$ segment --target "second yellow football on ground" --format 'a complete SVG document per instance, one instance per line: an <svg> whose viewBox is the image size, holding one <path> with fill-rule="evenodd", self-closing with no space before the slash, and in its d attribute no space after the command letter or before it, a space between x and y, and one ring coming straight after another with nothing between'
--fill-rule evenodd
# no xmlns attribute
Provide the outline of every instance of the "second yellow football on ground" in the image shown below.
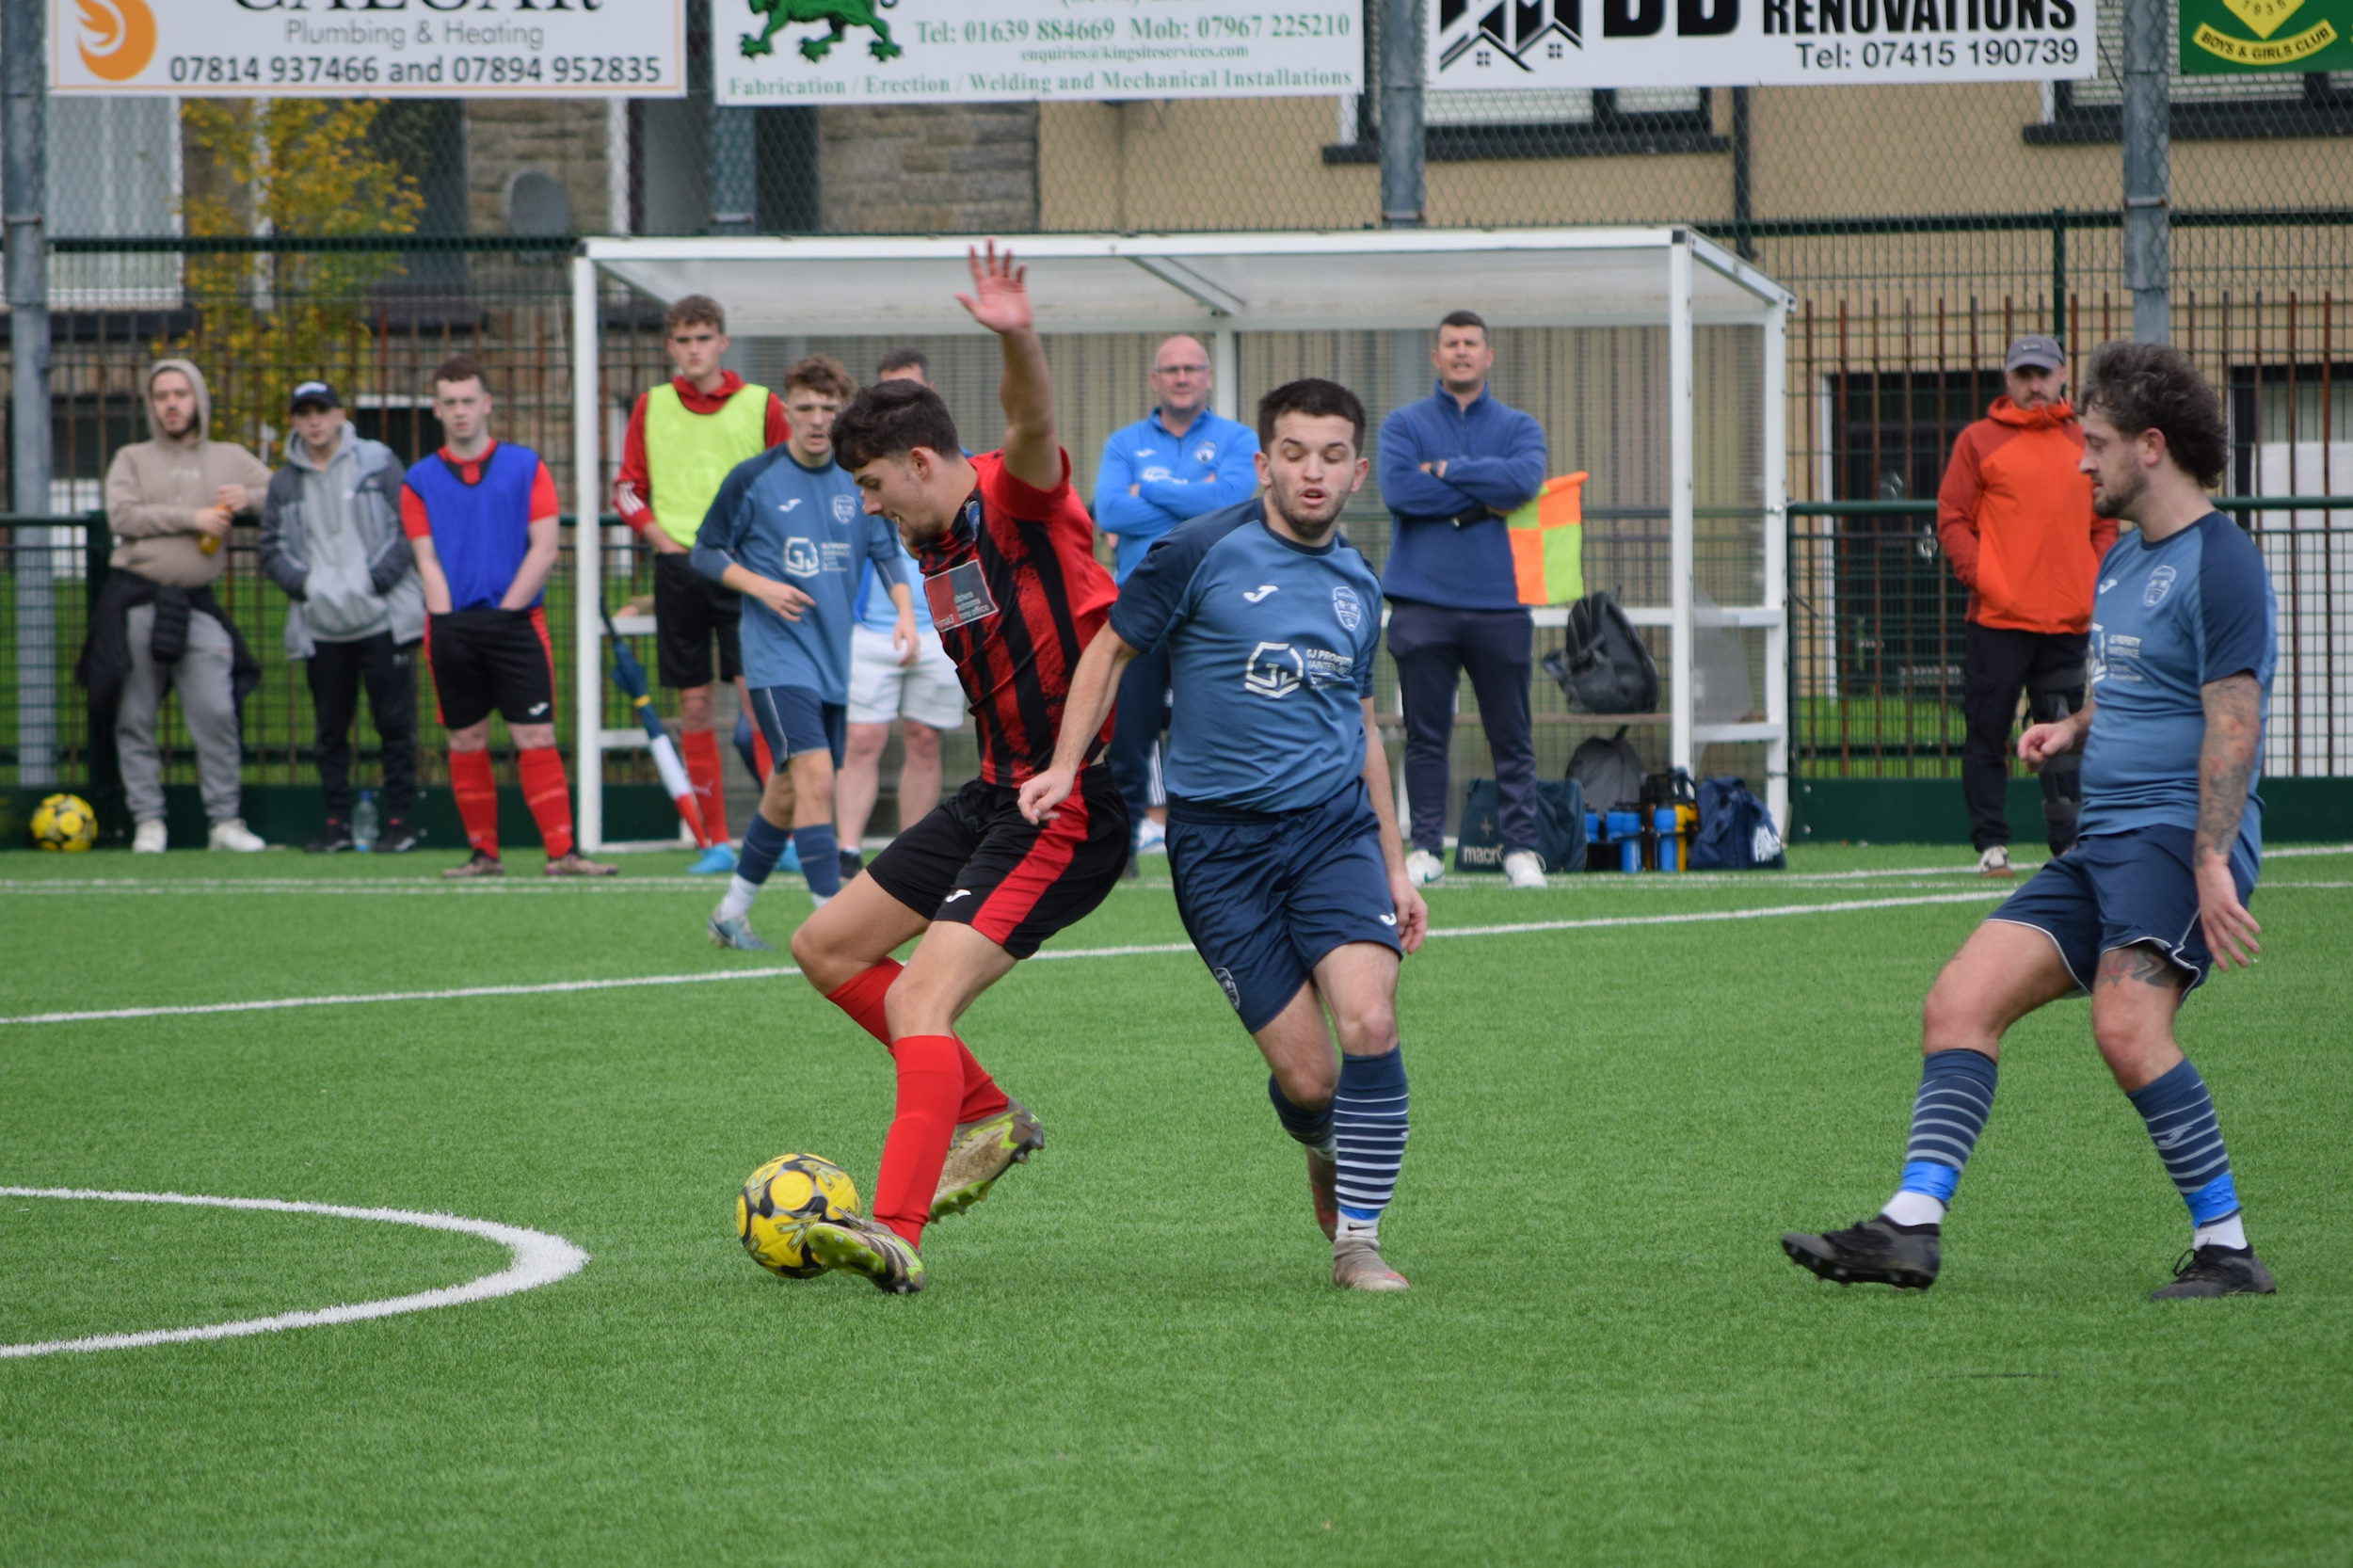
<svg viewBox="0 0 2353 1568"><path fill-rule="evenodd" d="M70 793L56 793L44 798L35 809L29 824L32 840L40 850L54 852L79 852L88 850L94 842L96 831L95 812L86 800Z"/></svg>
<svg viewBox="0 0 2353 1568"><path fill-rule="evenodd" d="M738 1237L754 1260L776 1274L794 1279L813 1278L826 1271L806 1249L804 1233L808 1224L838 1220L859 1213L859 1197L848 1173L821 1156L789 1152L761 1164L746 1178L736 1201Z"/></svg>

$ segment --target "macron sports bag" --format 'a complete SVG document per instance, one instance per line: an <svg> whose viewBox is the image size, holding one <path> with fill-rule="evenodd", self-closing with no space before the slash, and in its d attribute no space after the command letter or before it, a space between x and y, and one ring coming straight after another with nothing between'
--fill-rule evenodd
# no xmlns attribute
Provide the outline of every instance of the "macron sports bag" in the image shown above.
<svg viewBox="0 0 2353 1568"><path fill-rule="evenodd" d="M1660 691L1658 671L1645 643L1609 593L1597 590L1569 606L1566 645L1545 655L1542 665L1561 686L1573 711L1595 713L1649 712L1657 711Z"/></svg>
<svg viewBox="0 0 2353 1568"><path fill-rule="evenodd" d="M1702 780L1698 787L1699 827L1688 859L1689 870L1785 869L1786 863L1782 842L1768 808L1737 777L1720 777Z"/></svg>
<svg viewBox="0 0 2353 1568"><path fill-rule="evenodd" d="M1586 858L1584 798L1575 780L1537 780L1534 806L1538 841L1536 848L1547 874L1584 871ZM1458 872L1500 872L1504 851L1499 826L1499 793L1495 780L1476 777L1467 784L1453 868Z"/></svg>

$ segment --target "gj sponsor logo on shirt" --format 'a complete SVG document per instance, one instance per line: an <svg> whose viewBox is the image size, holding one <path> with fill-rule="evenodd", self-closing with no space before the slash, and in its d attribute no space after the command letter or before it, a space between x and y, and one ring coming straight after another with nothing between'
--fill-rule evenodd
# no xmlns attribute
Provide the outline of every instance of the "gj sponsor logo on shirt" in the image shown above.
<svg viewBox="0 0 2353 1568"><path fill-rule="evenodd" d="M1278 700L1300 688L1305 679L1305 664L1301 653L1288 643L1259 642L1254 648L1245 665L1243 687L1254 695Z"/></svg>
<svg viewBox="0 0 2353 1568"><path fill-rule="evenodd" d="M805 578L816 576L822 570L822 558L816 542L797 536L787 538L783 552L784 569L791 575Z"/></svg>

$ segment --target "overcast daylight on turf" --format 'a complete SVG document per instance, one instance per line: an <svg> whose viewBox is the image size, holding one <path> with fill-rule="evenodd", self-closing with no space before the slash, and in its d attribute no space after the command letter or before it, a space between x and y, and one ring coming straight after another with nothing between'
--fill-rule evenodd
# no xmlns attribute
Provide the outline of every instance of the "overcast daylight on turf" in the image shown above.
<svg viewBox="0 0 2353 1568"><path fill-rule="evenodd" d="M774 961L642 938L709 902L677 856L636 856L617 884L427 888L397 862L14 856L0 867L11 952L142 953L97 985L85 966L18 962L0 982L0 1346L106 1345L0 1360L0 1512L9 1561L2326 1561L2351 1529L2353 1254L2339 1225L2353 853L2281 852L2265 867L2262 963L2215 979L2183 1014L2184 1040L2230 1106L2233 1160L2279 1296L2154 1305L2183 1227L2155 1156L2089 1048L2079 1002L2021 1024L1933 1291L1844 1290L1792 1271L1774 1240L1794 1218L1844 1224L1881 1196L1902 1146L1923 986L1995 894L1904 847L1799 849L1782 877L1561 878L1541 895L1469 884L1431 890L1436 938L1405 965L1401 1031L1417 1050L1416 1157L1383 1234L1415 1288L1393 1299L1335 1293L1291 1147L1270 1128L1249 1046L1187 947L1164 880L1131 884L974 1007L964 1026L1052 1133L984 1204L927 1233L928 1292L894 1302L850 1277L777 1280L744 1257L728 1209L743 1174L783 1148L814 1148L870 1180L892 1090L882 1050ZM215 1324L237 1336L152 1343ZM222 936L184 936L198 908Z"/></svg>

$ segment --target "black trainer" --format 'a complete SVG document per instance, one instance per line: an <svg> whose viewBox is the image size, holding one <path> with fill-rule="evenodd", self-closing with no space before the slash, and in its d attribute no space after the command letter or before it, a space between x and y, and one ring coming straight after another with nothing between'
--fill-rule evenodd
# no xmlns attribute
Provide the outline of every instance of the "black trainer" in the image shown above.
<svg viewBox="0 0 2353 1568"><path fill-rule="evenodd" d="M1849 1228L1825 1234L1785 1233L1780 1240L1791 1261L1822 1278L1843 1286L1858 1283L1884 1283L1900 1289L1927 1289L1934 1284L1941 1263L1940 1231L1938 1225L1900 1226L1881 1216L1876 1216Z"/></svg>
<svg viewBox="0 0 2353 1568"><path fill-rule="evenodd" d="M407 822L399 818L389 818L384 822L373 849L375 854L404 854L414 850L421 841L421 834Z"/></svg>
<svg viewBox="0 0 2353 1568"><path fill-rule="evenodd" d="M329 816L326 821L321 834L304 846L305 853L312 855L328 855L356 850L356 846L348 822Z"/></svg>
<svg viewBox="0 0 2353 1568"><path fill-rule="evenodd" d="M841 881L847 882L858 874L862 867L862 856L857 850L842 849L839 851L839 873Z"/></svg>
<svg viewBox="0 0 2353 1568"><path fill-rule="evenodd" d="M2276 1292L2276 1279L2249 1249L2231 1249L2211 1243L2185 1254L2175 1262L2173 1282L2152 1292L2151 1300L2204 1298L2244 1294L2268 1295Z"/></svg>

